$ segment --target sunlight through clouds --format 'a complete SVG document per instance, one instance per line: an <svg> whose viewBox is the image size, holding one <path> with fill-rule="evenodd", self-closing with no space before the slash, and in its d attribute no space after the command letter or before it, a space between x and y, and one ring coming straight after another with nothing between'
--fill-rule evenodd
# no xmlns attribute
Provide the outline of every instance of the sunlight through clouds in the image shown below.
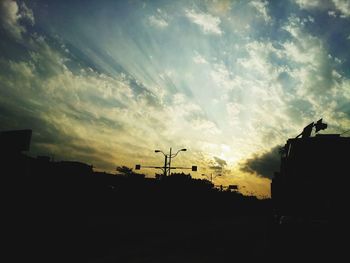
<svg viewBox="0 0 350 263"><path fill-rule="evenodd" d="M220 28L220 24L221 22L219 17L212 16L212 15L200 12L195 12L197 11L190 9L192 10L186 10L185 13L188 18L194 23L198 25L203 31L204 33L221 35L223 33L221 29Z"/></svg>
<svg viewBox="0 0 350 263"><path fill-rule="evenodd" d="M290 137L295 137L306 124L322 117L329 125L329 132L340 133L350 127L350 113L349 6L347 1L338 0L320 1L290 0L287 4L283 1L144 1L114 1L103 3L88 0L83 10L79 1L75 2L15 1L3 0L0 4L0 70L0 123L2 129L33 128L33 154L54 154L58 160L73 159L93 164L95 169L113 171L118 163L132 167L137 163L160 164L161 160L154 153L154 149L187 148L188 152L176 160L184 165L197 164L200 170L194 177L207 172L221 160L225 163L225 176L215 179L218 184L240 184L245 192L265 196L269 194L270 172L264 165L257 167L258 161L279 159L274 150ZM154 176L154 172L149 172L147 176Z"/></svg>

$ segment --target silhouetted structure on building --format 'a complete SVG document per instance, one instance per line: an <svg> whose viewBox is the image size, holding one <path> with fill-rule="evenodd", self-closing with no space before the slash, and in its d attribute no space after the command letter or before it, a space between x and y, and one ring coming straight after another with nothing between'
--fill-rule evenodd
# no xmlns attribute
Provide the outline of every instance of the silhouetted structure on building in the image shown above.
<svg viewBox="0 0 350 263"><path fill-rule="evenodd" d="M317 134L313 137L310 137L312 128L316 127L316 132L321 129L328 127L320 120L315 124L311 124L305 127L303 132L295 138L288 139L286 144L282 152L280 171L275 173L271 186L271 194L274 207L278 215L295 215L311 217L328 217L335 205L339 202L342 197L345 177L349 171L349 160L350 138L342 137L338 134Z"/></svg>

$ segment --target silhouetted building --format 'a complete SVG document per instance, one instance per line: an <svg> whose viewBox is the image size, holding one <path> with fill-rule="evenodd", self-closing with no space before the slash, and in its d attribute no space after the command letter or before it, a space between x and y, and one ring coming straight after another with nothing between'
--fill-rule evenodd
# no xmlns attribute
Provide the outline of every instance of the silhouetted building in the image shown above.
<svg viewBox="0 0 350 263"><path fill-rule="evenodd" d="M92 175L93 171L93 169L92 165L89 165L81 162L73 161L61 161L56 163L57 170L64 175L68 175L66 174L77 176L87 176Z"/></svg>
<svg viewBox="0 0 350 263"><path fill-rule="evenodd" d="M3 152L10 153L19 153L23 151L29 151L31 138L32 134L32 130L27 129L25 130L21 130L1 131L0 134L0 150L3 154Z"/></svg>
<svg viewBox="0 0 350 263"><path fill-rule="evenodd" d="M28 151L30 147L30 144L32 132L31 130L14 130L10 131L0 131L0 163L2 172L6 178L6 180L15 181L18 179L14 175L20 176L24 176L28 175L29 171L29 161L27 156L23 154L23 151Z"/></svg>
<svg viewBox="0 0 350 263"><path fill-rule="evenodd" d="M326 216L330 213L330 209L336 205L343 196L345 187L345 178L349 173L349 160L350 138L345 137L341 137L337 134L318 134L314 137L306 137L289 139L286 144L282 153L280 171L275 173L271 186L271 194L275 209L281 215L291 215L295 214L313 216L313 215Z"/></svg>
<svg viewBox="0 0 350 263"><path fill-rule="evenodd" d="M49 163L51 160L52 159L48 156L37 156L37 160L41 162L42 163Z"/></svg>

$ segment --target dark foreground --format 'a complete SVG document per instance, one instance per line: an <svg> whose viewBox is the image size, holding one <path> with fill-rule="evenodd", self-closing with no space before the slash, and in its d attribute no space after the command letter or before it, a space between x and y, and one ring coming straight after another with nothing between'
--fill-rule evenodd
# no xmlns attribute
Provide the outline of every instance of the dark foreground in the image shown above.
<svg viewBox="0 0 350 263"><path fill-rule="evenodd" d="M330 257L333 263L339 253L335 249L340 242L339 231L334 230L330 221L322 222L286 220L280 225L274 218L271 202L247 198L234 193L210 191L187 191L183 188L166 187L123 191L90 190L86 192L77 188L51 186L42 188L36 181L24 184L12 184L6 200L6 208L3 213L6 245L10 247L7 251L10 255L4 262L152 262L233 262L239 260L249 261L261 260L286 262L290 260L299 261L308 259L312 262Z"/></svg>
<svg viewBox="0 0 350 263"><path fill-rule="evenodd" d="M13 246L14 251L10 252L12 261L7 262L169 262L234 262L238 259L248 261L263 260L284 262L291 260L308 260L312 261L328 259L336 260L337 254L333 244L340 241L333 239L329 226L317 225L276 225L272 223L271 218L264 216L197 217L173 216L113 216L59 217L43 216L39 218L28 215L15 220L16 226L12 229L9 241Z"/></svg>
<svg viewBox="0 0 350 263"><path fill-rule="evenodd" d="M3 238L5 244L2 262L185 262L234 262L238 260L251 261L262 260L283 262L292 260L313 262L329 258L333 262L339 262L335 259L339 254L337 249L342 231L335 231L331 221L321 222L290 220L280 224L276 222L270 200L260 200L243 196L239 193L215 190L210 183L182 175L170 176L162 180L152 180L132 175L114 176L76 171L76 163L60 164L47 162L42 164L21 155L17 158L4 157L1 161L6 172L1 187L4 194L2 213ZM22 167L31 168L29 172Z"/></svg>

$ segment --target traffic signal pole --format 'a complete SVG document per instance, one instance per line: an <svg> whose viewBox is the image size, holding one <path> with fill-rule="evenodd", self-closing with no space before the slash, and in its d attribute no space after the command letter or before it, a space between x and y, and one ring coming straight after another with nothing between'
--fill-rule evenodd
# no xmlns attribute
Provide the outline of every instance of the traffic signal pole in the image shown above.
<svg viewBox="0 0 350 263"><path fill-rule="evenodd" d="M164 156L164 165L163 167L157 166L142 166L144 168L150 168L161 169L163 173L163 175L165 178L168 174L170 177L171 171L171 169L181 169L183 170L190 169L193 171L197 171L197 166L192 166L191 168L187 167L171 167L171 159L176 157L178 153L182 151L186 151L186 149L182 149L178 150L175 154L172 154L172 148L170 148L170 152L169 154L165 154L163 151L159 150L155 150L156 153L161 152ZM135 170L140 170L142 165L138 164L135 166Z"/></svg>

